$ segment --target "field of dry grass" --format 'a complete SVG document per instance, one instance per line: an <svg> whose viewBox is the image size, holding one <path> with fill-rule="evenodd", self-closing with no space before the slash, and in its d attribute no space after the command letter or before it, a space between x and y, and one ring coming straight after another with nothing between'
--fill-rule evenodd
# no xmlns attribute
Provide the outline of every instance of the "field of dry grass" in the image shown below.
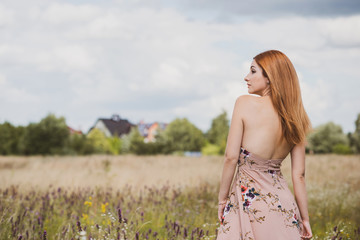
<svg viewBox="0 0 360 240"><path fill-rule="evenodd" d="M34 187L38 189L45 189L50 185L68 188L87 187L111 187L114 189L120 189L126 185L131 185L136 188L141 188L146 185L149 186L160 186L166 184L183 187L196 185L200 182L204 182L213 183L219 181L221 171L222 157L196 157L198 158L175 156L138 156L132 155L116 156L95 155L91 156L71 157L0 157L0 188L5 188L12 185L19 185L20 189Z"/></svg>
<svg viewBox="0 0 360 240"><path fill-rule="evenodd" d="M46 157L39 156L29 157L0 157L0 188L5 188L12 185L17 185L21 188L35 187L42 190L50 185L69 188L86 187L111 187L115 189L120 189L126 185L130 185L134 187L153 186L160 186L167 183L176 186L191 186L201 183L217 184L220 179L223 157L219 156L197 157L165 156L140 156L130 155L118 156L94 155L93 156L67 157L50 156ZM355 187L360 186L360 156L318 155L306 155L307 170L306 175L308 187L322 187L326 188L345 184ZM282 171L286 179L290 181L290 160L289 155L283 162Z"/></svg>
<svg viewBox="0 0 360 240"><path fill-rule="evenodd" d="M77 206L68 205L69 217L59 213L55 214L58 223L45 222L41 229L48 228L48 233L61 238L56 229L68 229L64 224L70 224L73 228L65 231L65 236L75 236L76 232L73 217L74 212L78 212L76 216L80 223L93 228L95 223L88 222L90 218L97 222L101 216L94 210L86 209L81 205L89 195L95 195L88 190L79 189L109 189L114 194L124 193L127 185L132 187L132 192L121 198L122 203L116 198L108 198L111 193L105 192L97 195L98 204L103 204L107 201L112 204L116 215L116 206L120 206L126 203L128 207L127 212L129 214L140 206L149 213L137 216L136 222L149 220L151 224L144 230L140 230L134 222L134 229L129 236L145 236L156 229L158 236L174 236L170 239L184 239L185 229L190 232L190 225L200 239L210 239L216 226L216 204L218 187L222 168L223 157L139 156L130 155L116 156L95 156L70 157L42 156L26 157L0 157L0 188L3 192L3 196L8 196L9 192L13 192L14 203L5 201L7 212L0 213L4 222L0 222L0 227L6 230L9 223L5 216L14 218L23 211L22 206L27 203L22 200L21 194L27 194L43 201L42 206L50 204L62 206L63 202L55 203L61 199L65 199L67 204L79 202ZM309 204L309 212L315 239L338 239L333 237L337 234L344 239L359 239L360 232L360 156L318 155L306 155L307 170L306 174ZM56 197L52 200L48 196L53 189L59 188L74 192L74 201L68 202L69 197L51 192ZM283 162L282 171L289 184L291 179L290 170L290 160L289 155ZM143 196L137 199L137 192L150 187L148 199L144 202ZM49 209L42 209L44 216L53 211ZM170 228L175 221L179 228ZM153 207L162 202L162 208ZM113 225L104 223L102 227L108 227ZM182 210L184 206L188 209L186 214ZM17 190L9 190L14 184ZM33 201L29 206L40 204ZM41 236L40 230L33 235ZM169 187L174 190L167 195ZM12 226L13 236L17 233ZM31 228L24 223L24 229ZM158 197L153 193L158 192ZM32 214L37 214L35 210ZM10 230L5 234L10 234ZM167 210L163 211L164 206Z"/></svg>

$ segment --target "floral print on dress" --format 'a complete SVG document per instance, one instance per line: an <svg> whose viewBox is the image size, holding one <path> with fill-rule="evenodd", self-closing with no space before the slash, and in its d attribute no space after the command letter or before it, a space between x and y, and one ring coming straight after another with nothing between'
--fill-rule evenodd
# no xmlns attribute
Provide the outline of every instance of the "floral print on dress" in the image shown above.
<svg viewBox="0 0 360 240"><path fill-rule="evenodd" d="M254 188L249 189L249 188L242 185L241 187L242 193L242 198L244 202L243 204L243 208L245 211L245 209L249 210L249 207L254 200L255 200L256 196L259 196L260 194L256 192Z"/></svg>
<svg viewBox="0 0 360 240"><path fill-rule="evenodd" d="M299 220L296 215L294 212L293 219L292 223L295 225L299 228L300 228L299 224Z"/></svg>
<svg viewBox="0 0 360 240"><path fill-rule="evenodd" d="M233 207L233 205L230 201L226 206L224 210L223 219L230 211L231 207Z"/></svg>
<svg viewBox="0 0 360 240"><path fill-rule="evenodd" d="M240 155L238 162L238 167L233 185L229 194L229 200L224 210L223 217L223 223L219 228L217 240L226 240L238 239L242 240L265 239L283 239L270 236L276 236L277 232L289 236L287 239L300 239L300 233L302 224L299 211L294 198L287 185L280 170L281 163L281 159L266 160L261 158L245 149L241 148Z"/></svg>

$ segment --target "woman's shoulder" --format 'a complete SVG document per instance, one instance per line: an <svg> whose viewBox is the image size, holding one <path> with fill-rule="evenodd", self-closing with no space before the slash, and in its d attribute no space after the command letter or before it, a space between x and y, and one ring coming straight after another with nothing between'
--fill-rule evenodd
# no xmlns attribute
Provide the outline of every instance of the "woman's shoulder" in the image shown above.
<svg viewBox="0 0 360 240"><path fill-rule="evenodd" d="M257 114L261 111L262 112L265 110L270 112L269 103L271 103L271 99L269 98L265 98L253 95L241 95L237 97L235 105L235 108L239 110L239 111L246 112L247 115Z"/></svg>
<svg viewBox="0 0 360 240"><path fill-rule="evenodd" d="M249 104L253 104L258 102L260 98L260 97L252 95L242 95L238 96L236 100L236 104L240 106L248 106Z"/></svg>
<svg viewBox="0 0 360 240"><path fill-rule="evenodd" d="M248 100L254 100L259 98L259 96L252 95L248 94L244 94L239 96L238 95L237 100L247 101L246 100L250 101Z"/></svg>
<svg viewBox="0 0 360 240"><path fill-rule="evenodd" d="M237 97L234 108L234 111L236 111L240 114L242 114L246 113L247 115L253 113L251 112L257 111L258 107L255 105L259 105L256 102L258 97L251 95L241 95Z"/></svg>

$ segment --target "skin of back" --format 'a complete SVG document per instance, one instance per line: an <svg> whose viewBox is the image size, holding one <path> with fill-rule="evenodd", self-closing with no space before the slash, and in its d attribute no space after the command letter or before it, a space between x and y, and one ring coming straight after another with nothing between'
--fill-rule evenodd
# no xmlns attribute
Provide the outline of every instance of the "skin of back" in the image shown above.
<svg viewBox="0 0 360 240"><path fill-rule="evenodd" d="M243 117L244 128L242 140L242 144L244 148L266 159L284 159L289 153L292 146L289 145L282 136L281 125L280 119L272 104L270 97L258 97L250 95L244 95L240 97L243 104L243 109L246 113Z"/></svg>

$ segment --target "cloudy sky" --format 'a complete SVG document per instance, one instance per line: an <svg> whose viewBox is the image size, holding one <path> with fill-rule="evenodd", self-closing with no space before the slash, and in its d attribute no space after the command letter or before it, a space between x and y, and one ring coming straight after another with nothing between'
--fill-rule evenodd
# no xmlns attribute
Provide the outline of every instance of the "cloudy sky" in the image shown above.
<svg viewBox="0 0 360 240"><path fill-rule="evenodd" d="M360 109L360 1L340 0L282 0L267 1L203 0L105 0L101 1L87 0L46 0L1 0L0 5L0 122L9 121L17 126L39 121L49 113L64 116L71 127L87 131L99 117L108 117L116 113L134 123L158 121L169 122L178 117L186 117L205 132L210 126L211 120L225 109L230 119L236 97L248 93L244 80L253 56L265 50L278 49L287 54L294 64L299 76L304 104L314 126L330 121L340 124L346 132L354 130L354 122Z"/></svg>

